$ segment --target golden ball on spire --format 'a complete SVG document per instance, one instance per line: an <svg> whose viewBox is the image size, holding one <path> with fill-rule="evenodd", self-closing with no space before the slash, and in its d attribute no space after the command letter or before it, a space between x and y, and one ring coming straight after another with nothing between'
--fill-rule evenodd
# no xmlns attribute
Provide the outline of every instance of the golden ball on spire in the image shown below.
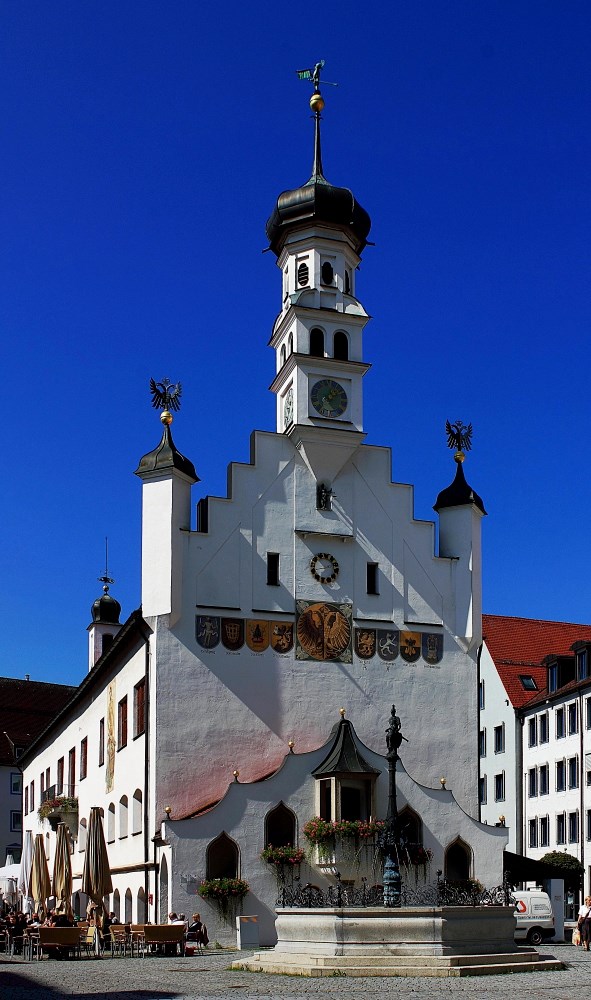
<svg viewBox="0 0 591 1000"><path fill-rule="evenodd" d="M344 719L346 712L346 711L344 707L342 707L339 709L339 713L342 719L343 717Z"/></svg>
<svg viewBox="0 0 591 1000"><path fill-rule="evenodd" d="M310 99L310 107L312 111L316 113L320 113L323 109L325 105L325 102L321 94L317 91L315 91Z"/></svg>
<svg viewBox="0 0 591 1000"><path fill-rule="evenodd" d="M173 422L173 417L170 411L165 410L160 413L160 419L163 424L168 426Z"/></svg>

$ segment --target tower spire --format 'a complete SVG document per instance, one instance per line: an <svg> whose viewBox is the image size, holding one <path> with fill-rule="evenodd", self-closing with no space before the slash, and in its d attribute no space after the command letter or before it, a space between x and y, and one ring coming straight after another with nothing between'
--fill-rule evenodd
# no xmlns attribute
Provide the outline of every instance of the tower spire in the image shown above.
<svg viewBox="0 0 591 1000"><path fill-rule="evenodd" d="M321 148L321 138L320 127L321 113L325 105L325 102L320 91L320 74L325 64L325 60L319 60L312 69L298 70L297 73L299 79L304 80L309 80L313 83L314 89L313 95L310 99L310 107L314 113L315 121L314 156L311 181L320 178L325 179L323 175ZM336 86L338 84L324 81L327 85Z"/></svg>
<svg viewBox="0 0 591 1000"><path fill-rule="evenodd" d="M115 580L109 576L108 571L108 537L105 537L105 570L103 575L98 580L103 583L103 590L106 595L109 591L109 585L114 584Z"/></svg>

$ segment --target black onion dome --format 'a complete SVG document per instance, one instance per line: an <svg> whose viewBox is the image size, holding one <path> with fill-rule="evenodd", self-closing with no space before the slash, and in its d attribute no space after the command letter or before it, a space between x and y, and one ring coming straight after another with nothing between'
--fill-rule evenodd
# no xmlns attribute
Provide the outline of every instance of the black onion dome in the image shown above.
<svg viewBox="0 0 591 1000"><path fill-rule="evenodd" d="M333 186L320 174L314 174L307 183L297 189L285 191L278 197L276 205L266 225L266 231L272 251L278 256L286 234L291 228L311 221L320 222L348 230L354 237L356 251L360 253L366 245L371 223L369 215L357 201L350 189Z"/></svg>
<svg viewBox="0 0 591 1000"><path fill-rule="evenodd" d="M445 489L439 493L433 509L438 512L443 509L452 507L472 504L476 506L482 513L486 515L486 511L482 499L472 488L466 481L462 464L458 463L455 477L453 482Z"/></svg>
<svg viewBox="0 0 591 1000"><path fill-rule="evenodd" d="M121 610L121 606L119 602L108 593L104 593L101 597L96 599L92 605L91 610L91 614L93 623L99 623L119 625L119 618Z"/></svg>
<svg viewBox="0 0 591 1000"><path fill-rule="evenodd" d="M139 476L145 473L154 472L168 472L172 469L178 469L194 482L198 482L199 478L191 461L179 452L174 443L169 425L165 425L162 438L158 446L151 452L142 457L135 474Z"/></svg>

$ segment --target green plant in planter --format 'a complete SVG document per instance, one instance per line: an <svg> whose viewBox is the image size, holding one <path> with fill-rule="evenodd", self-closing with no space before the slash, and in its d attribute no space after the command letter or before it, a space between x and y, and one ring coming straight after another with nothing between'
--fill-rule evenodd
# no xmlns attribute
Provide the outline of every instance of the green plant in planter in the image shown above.
<svg viewBox="0 0 591 1000"><path fill-rule="evenodd" d="M249 891L249 884L245 880L237 878L218 878L216 879L203 879L199 885L198 892L202 898L211 900L219 905L225 918L229 910L235 908Z"/></svg>
<svg viewBox="0 0 591 1000"><path fill-rule="evenodd" d="M45 799L38 808L37 813L40 820L44 820L55 811L78 811L78 798L69 796L55 796L57 797Z"/></svg>
<svg viewBox="0 0 591 1000"><path fill-rule="evenodd" d="M305 853L302 849L288 845L279 847L275 847L268 845L260 854L260 859L278 868L300 865L305 859Z"/></svg>

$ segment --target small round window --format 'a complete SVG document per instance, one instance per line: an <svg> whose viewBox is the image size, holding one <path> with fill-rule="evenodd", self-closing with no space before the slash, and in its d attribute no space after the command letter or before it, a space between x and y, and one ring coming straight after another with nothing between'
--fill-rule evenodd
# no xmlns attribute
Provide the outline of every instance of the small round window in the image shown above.
<svg viewBox="0 0 591 1000"><path fill-rule="evenodd" d="M298 266L297 273L297 278L299 286L304 286L308 285L309 277L309 269L307 263L302 263Z"/></svg>
<svg viewBox="0 0 591 1000"><path fill-rule="evenodd" d="M330 262L326 261L322 264L321 272L322 276L322 283L325 285L332 285L334 278L334 271L332 266Z"/></svg>

